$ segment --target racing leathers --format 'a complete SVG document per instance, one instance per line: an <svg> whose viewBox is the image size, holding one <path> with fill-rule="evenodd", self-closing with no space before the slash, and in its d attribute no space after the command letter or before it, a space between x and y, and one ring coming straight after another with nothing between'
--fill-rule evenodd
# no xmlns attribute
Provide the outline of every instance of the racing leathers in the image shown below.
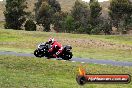
<svg viewBox="0 0 132 88"><path fill-rule="evenodd" d="M63 48L62 44L56 41L55 41L51 44L51 48L49 49L49 53L53 53L53 57L57 58L62 52ZM54 53L52 52L57 51Z"/></svg>

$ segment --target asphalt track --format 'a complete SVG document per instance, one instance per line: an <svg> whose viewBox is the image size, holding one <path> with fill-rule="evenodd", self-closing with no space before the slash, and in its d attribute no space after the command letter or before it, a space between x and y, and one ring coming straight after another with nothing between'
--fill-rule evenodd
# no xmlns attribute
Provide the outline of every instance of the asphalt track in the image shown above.
<svg viewBox="0 0 132 88"><path fill-rule="evenodd" d="M120 66L132 66L132 62L116 61L110 60L100 60L96 59L84 58L77 58L73 57L70 61L76 63L74 62L88 63L100 64L107 65ZM0 55L5 55L18 56L32 57L36 57L32 54L24 53L22 53L10 52L0 51ZM60 60L60 59L59 58L59 60Z"/></svg>

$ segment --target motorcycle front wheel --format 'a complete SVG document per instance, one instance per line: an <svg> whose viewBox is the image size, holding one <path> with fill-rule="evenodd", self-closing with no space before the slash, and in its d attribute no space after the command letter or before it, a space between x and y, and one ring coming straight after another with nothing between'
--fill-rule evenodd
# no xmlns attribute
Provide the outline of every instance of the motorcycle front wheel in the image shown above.
<svg viewBox="0 0 132 88"><path fill-rule="evenodd" d="M43 57L44 57L44 53L37 49L34 51L34 54L35 56L40 58Z"/></svg>

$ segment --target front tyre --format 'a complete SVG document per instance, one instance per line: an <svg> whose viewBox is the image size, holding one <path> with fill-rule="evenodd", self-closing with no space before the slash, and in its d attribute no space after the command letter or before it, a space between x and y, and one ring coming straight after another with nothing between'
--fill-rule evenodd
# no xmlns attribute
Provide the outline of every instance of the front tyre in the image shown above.
<svg viewBox="0 0 132 88"><path fill-rule="evenodd" d="M43 57L44 57L44 55L40 50L36 49L34 52L34 54L35 56L40 58Z"/></svg>
<svg viewBox="0 0 132 88"><path fill-rule="evenodd" d="M62 58L62 59L66 60L70 60L71 59L73 55L72 52L68 52L64 54Z"/></svg>

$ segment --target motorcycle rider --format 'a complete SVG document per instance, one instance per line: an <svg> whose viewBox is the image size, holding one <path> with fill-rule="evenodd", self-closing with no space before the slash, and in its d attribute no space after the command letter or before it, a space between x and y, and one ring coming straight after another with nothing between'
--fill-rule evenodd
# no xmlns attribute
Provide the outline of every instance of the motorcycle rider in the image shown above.
<svg viewBox="0 0 132 88"><path fill-rule="evenodd" d="M62 44L56 41L55 40L54 38L50 38L48 42L51 46L51 47L48 52L52 55L53 54L53 57L56 58L62 53L63 48ZM52 53L56 50L58 50L54 53ZM48 57L48 59L49 59L49 58Z"/></svg>

